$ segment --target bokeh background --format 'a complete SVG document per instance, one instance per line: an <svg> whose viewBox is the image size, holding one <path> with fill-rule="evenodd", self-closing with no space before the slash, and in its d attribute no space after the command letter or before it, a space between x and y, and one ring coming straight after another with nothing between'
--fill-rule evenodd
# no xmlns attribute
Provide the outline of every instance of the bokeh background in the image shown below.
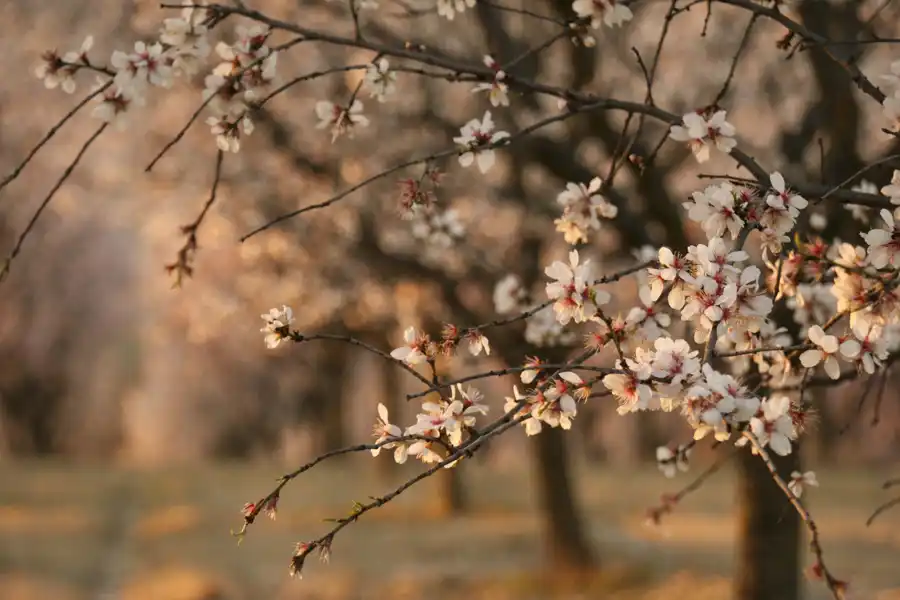
<svg viewBox="0 0 900 600"><path fill-rule="evenodd" d="M362 75L356 71L302 84L268 105L239 154L226 156L218 200L201 228L194 276L176 290L164 268L185 241L178 227L194 220L208 194L215 160L215 141L201 122L148 174L142 169L197 108L202 80L156 95L124 134L106 133L53 201L0 290L0 597L4 600L176 600L432 598L738 598L746 600L826 596L822 584L805 584L799 574L809 563L792 509L755 462L733 460L654 528L645 524L647 510L684 485L718 456L704 448L695 452L693 472L667 481L652 462L656 446L684 440L690 433L675 415L618 416L608 398L584 406L571 433L548 431L533 439L513 430L460 468L426 482L339 534L330 565L307 564L302 582L287 577L293 543L318 537L356 501L385 493L416 472L416 465L395 466L388 456L335 458L288 485L276 522L260 519L239 547L228 532L241 526L240 508L268 492L279 475L325 451L369 439L377 402L385 402L401 424L414 418L417 406L403 400L417 382L365 352L340 343L264 349L258 315L281 303L293 306L300 330L348 334L387 350L400 344L402 329L411 324L436 332L444 321L467 326L493 319L492 287L509 272L540 289L541 265L565 255L566 245L552 227L564 183L603 176L620 145L623 114L591 113L548 128L498 153L498 165L485 177L450 162L439 202L458 211L468 233L454 249L425 250L398 216L400 177L388 178L323 211L308 214L240 243L237 238L277 215L323 199L394 163L449 147L460 126L489 106L467 86L401 75L396 96L383 106L361 95L373 125L335 143L315 127L314 102L346 99ZM763 19L755 23L725 104L743 147L766 166L797 178L838 183L865 164L899 151L881 134L881 109L818 51L787 54L776 47L785 29ZM887 375L860 410L861 383L818 392L818 423L802 445L802 461L818 472L822 487L808 493L830 564L859 598L900 599L900 510L865 526L869 513L890 497L880 484L898 471L900 417L895 377ZM32 72L43 50L72 50L92 33L95 59L153 37L165 13L151 0L7 0L1 3L0 169L5 175L94 82L83 74L75 97L44 89ZM700 170L685 149L666 145L650 170L626 161L610 195L620 214L585 250L607 272L634 263L633 252L644 245L687 245L703 233L684 219L678 203L703 184L697 174L730 172L731 162L719 156ZM425 43L430 50L479 62L488 51L503 63L556 34L558 26L481 3L449 25L416 3L383 2L379 11L362 15L367 36L394 44ZM517 74L619 98L644 99L644 80L631 48L651 61L670 1L635 2L635 20L620 31L603 31L593 53L561 41L517 64ZM751 16L738 8L716 5L704 37L705 4L700 3L673 20L656 75L654 100L674 113L711 102L721 87ZM0 193L0 243L7 252L42 198L96 126L85 114L66 127L11 186ZM803 2L792 14L810 28L841 40L900 36L900 5L893 1ZM491 359L459 358L441 365L443 376L520 364L526 355L563 358L572 349L532 347L517 328L493 335ZM254 0L253 7L288 21L352 35L345 2ZM281 77L372 59L371 53L304 42L278 58ZM513 132L557 110L554 100L513 94L511 110L493 110L499 128ZM866 73L885 72L897 46L871 44L834 50L855 57ZM571 1L507 0L504 6L523 7L560 19L571 17ZM826 235L854 239L856 229L843 208L828 206ZM646 157L666 130L649 121L631 152ZM481 384L495 412L516 380L510 377ZM618 286L614 304L626 312L635 298L635 281ZM892 164L871 170L870 180L886 185ZM233 22L216 31L230 40Z"/></svg>

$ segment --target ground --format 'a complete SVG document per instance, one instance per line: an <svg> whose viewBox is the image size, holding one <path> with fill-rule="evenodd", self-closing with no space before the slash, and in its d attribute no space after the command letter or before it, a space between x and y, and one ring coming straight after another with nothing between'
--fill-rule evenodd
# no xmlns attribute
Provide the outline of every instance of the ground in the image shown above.
<svg viewBox="0 0 900 600"><path fill-rule="evenodd" d="M302 581L288 578L288 561L295 542L319 536L330 526L323 519L348 514L353 501L386 492L390 485L369 462L348 460L337 467L310 471L287 487L276 522L260 519L240 546L228 533L241 525L240 506L270 490L282 469L266 463L143 469L27 461L0 464L0 599L5 600L100 600L242 600L302 598L306 600L380 599L409 600L466 595L473 600L538 600L554 597L632 600L728 598L734 538L734 476L725 469L654 529L644 524L645 511L662 493L674 491L689 480L690 474L671 482L654 470L620 471L579 466L577 473L580 498L590 521L592 536L606 567L590 581L570 586L541 572L539 531L529 474L468 464L463 472L474 504L470 515L449 519L435 514L431 501L438 488L428 481L344 530L336 540L330 565L309 560ZM865 521L873 508L890 497L879 485L899 469L818 469L822 486L807 496L820 525L829 562L837 574L852 581L857 599L900 600L900 508L866 528ZM821 586L810 584L808 598L824 598Z"/></svg>

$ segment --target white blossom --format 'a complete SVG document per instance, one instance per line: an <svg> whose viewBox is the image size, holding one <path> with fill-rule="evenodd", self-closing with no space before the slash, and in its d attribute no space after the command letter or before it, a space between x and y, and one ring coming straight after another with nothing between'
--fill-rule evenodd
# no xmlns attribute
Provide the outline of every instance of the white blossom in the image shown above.
<svg viewBox="0 0 900 600"><path fill-rule="evenodd" d="M154 86L166 88L171 87L174 75L170 62L170 58L164 55L164 48L159 42L148 45L141 41L137 41L134 46L134 51L130 53L119 51L114 51L110 60L110 65L116 70L115 83L120 88L127 89L133 86L139 91L147 84Z"/></svg>
<svg viewBox="0 0 900 600"><path fill-rule="evenodd" d="M563 206L564 212L562 216L554 221L557 231L564 233L565 241L570 244L575 244L588 241L589 231L598 231L601 227L600 218L612 219L616 217L618 210L616 206L608 202L599 192L603 184L602 178L596 177L586 186L580 183L568 183L565 190L558 195L557 202Z"/></svg>
<svg viewBox="0 0 900 600"><path fill-rule="evenodd" d="M798 471L793 471L791 474L791 478L788 483L788 487L793 494L798 498L802 496L805 486L818 487L819 485L816 475L814 471L807 471L802 473Z"/></svg>
<svg viewBox="0 0 900 600"><path fill-rule="evenodd" d="M493 299L495 311L500 314L508 314L513 312L525 310L524 302L527 297L527 292L522 286L520 279L514 274L508 274L496 284L493 295Z"/></svg>
<svg viewBox="0 0 900 600"><path fill-rule="evenodd" d="M886 209L881 209L880 214L884 223L884 227L860 234L868 246L868 257L872 266L879 269L889 266L894 267L900 253L900 235L895 226L893 215Z"/></svg>
<svg viewBox="0 0 900 600"><path fill-rule="evenodd" d="M807 334L809 338L817 347L803 352L800 356L801 364L807 368L813 368L821 362L827 374L833 379L838 379L840 375L840 367L837 359L838 355L848 358L855 358L860 349L860 344L854 340L847 340L840 343L836 336L826 334L820 325L811 326Z"/></svg>
<svg viewBox="0 0 900 600"><path fill-rule="evenodd" d="M378 456L382 449L394 449L394 459L396 463L401 464L406 462L408 454L408 448L406 444L402 442L393 442L383 443L388 439L402 437L402 431L398 426L390 423L388 416L388 411L386 407L383 403L379 403L377 408L378 414L378 420L375 425L374 434L376 438L375 444L380 444L380 446L371 450L372 457Z"/></svg>
<svg viewBox="0 0 900 600"><path fill-rule="evenodd" d="M486 66L494 71L494 76L491 82L484 82L476 84L473 88L471 93L477 93L487 91L490 103L493 107L505 106L509 106L508 87L504 81L506 77L506 73L502 70L497 62L489 55L485 55L483 61Z"/></svg>
<svg viewBox="0 0 900 600"><path fill-rule="evenodd" d="M482 120L472 119L462 127L460 136L454 138L454 142L462 146L463 150L458 159L461 166L468 167L476 162L481 173L485 173L495 164L495 154L492 147L488 147L509 136L508 132L496 131L490 112L486 111Z"/></svg>
<svg viewBox="0 0 900 600"><path fill-rule="evenodd" d="M415 327L410 326L404 332L404 345L391 351L391 355L394 359L402 361L409 365L414 365L422 363L427 360L427 354L426 341L425 337L416 330Z"/></svg>
<svg viewBox="0 0 900 600"><path fill-rule="evenodd" d="M169 54L172 58L172 68L175 75L193 75L199 71L203 60L211 54L211 48L208 38L208 29L205 23L207 18L205 10L197 10L196 6L183 9L180 17L168 18L164 19L162 29L159 35L160 42L169 46Z"/></svg>
<svg viewBox="0 0 900 600"><path fill-rule="evenodd" d="M386 98L394 93L396 86L396 73L389 70L389 62L387 58L381 58L376 63L372 63L367 66L364 81L371 98L375 98L379 102L385 102Z"/></svg>
<svg viewBox="0 0 900 600"><path fill-rule="evenodd" d="M710 150L713 146L723 153L729 153L737 145L734 136L736 132L734 127L726 119L726 111L717 111L708 119L695 111L684 115L682 124L671 126L669 137L676 141L687 142L698 163L706 163L710 157Z"/></svg>
<svg viewBox="0 0 900 600"><path fill-rule="evenodd" d="M768 446L778 455L785 456L791 453L791 441L796 438L796 432L790 414L790 398L782 395L763 400L761 404L761 415L753 417L750 422L750 429L760 446L764 447Z"/></svg>
<svg viewBox="0 0 900 600"><path fill-rule="evenodd" d="M211 128L211 132L216 138L217 147L224 152L228 152L237 153L240 148L240 140L241 134L248 135L252 133L254 126L248 115L244 114L235 122L231 122L226 118L209 117L206 122Z"/></svg>
<svg viewBox="0 0 900 600"><path fill-rule="evenodd" d="M114 82L97 98L98 104L92 109L91 116L113 126L120 131L124 130L128 125L129 111L135 106L141 106L144 102L143 98L134 94L132 88L119 88Z"/></svg>
<svg viewBox="0 0 900 600"><path fill-rule="evenodd" d="M611 295L591 284L590 260L579 263L579 253L573 249L569 254L569 264L557 260L545 269L545 275L556 281L546 284L546 292L549 299L554 300L554 310L560 323L565 326L572 318L577 322L583 322L595 315L599 306L608 303Z"/></svg>
<svg viewBox="0 0 900 600"><path fill-rule="evenodd" d="M689 470L689 460L691 449L685 446L679 446L673 451L669 446L662 446L656 448L656 459L658 467L667 478L673 478L678 471L685 472Z"/></svg>
<svg viewBox="0 0 900 600"><path fill-rule="evenodd" d="M464 237L466 231L457 211L452 209L441 211L422 212L414 215L412 225L412 233L417 239L424 240L428 245L443 249L449 248Z"/></svg>
<svg viewBox="0 0 900 600"><path fill-rule="evenodd" d="M490 345L488 338L481 333L477 331L473 334L467 335L468 343L468 348L471 355L478 356L484 351L485 356L489 356L491 352Z"/></svg>
<svg viewBox="0 0 900 600"><path fill-rule="evenodd" d="M692 197L693 202L683 203L684 208L688 211L688 217L693 221L700 223L708 238L721 237L727 231L735 240L744 225L744 220L737 213L735 209L735 191L731 183L725 183L709 186L701 192L693 192Z"/></svg>
<svg viewBox="0 0 900 600"><path fill-rule="evenodd" d="M261 318L265 321L265 325L260 331L266 334L264 340L267 348L272 349L277 348L283 340L288 338L290 333L290 326L294 320L292 309L286 305L282 305L281 309L273 308L267 313L261 315Z"/></svg>
<svg viewBox="0 0 900 600"><path fill-rule="evenodd" d="M471 8L475 6L475 0L437 0L437 11L439 16L442 16L451 21L455 18L456 13L463 13L467 8Z"/></svg>
<svg viewBox="0 0 900 600"><path fill-rule="evenodd" d="M330 128L333 142L340 136L345 134L353 138L355 126L365 127L369 125L369 120L363 113L363 105L361 101L354 100L349 109L329 101L320 101L316 103L315 108L316 115L320 120L316 127L319 129Z"/></svg>
<svg viewBox="0 0 900 600"><path fill-rule="evenodd" d="M888 341L883 334L884 328L859 319L852 327L853 334L857 338L859 347L856 357L863 371L870 375L875 373L876 368L880 368L889 355Z"/></svg>
<svg viewBox="0 0 900 600"><path fill-rule="evenodd" d="M89 35L84 40L78 51L68 52L61 57L56 51L48 51L43 54L41 63L35 68L35 75L42 80L47 89L53 89L58 87L68 94L73 94L77 87L74 76L82 65L89 65L87 54L92 47L94 38Z"/></svg>
<svg viewBox="0 0 900 600"><path fill-rule="evenodd" d="M581 18L591 18L591 28L598 29L602 24L611 27L617 27L629 21L633 18L633 13L629 7L621 3L621 0L574 0L572 7L573 11Z"/></svg>
<svg viewBox="0 0 900 600"><path fill-rule="evenodd" d="M894 169L892 176L891 183L880 190L882 194L890 198L891 204L900 205L900 170Z"/></svg>

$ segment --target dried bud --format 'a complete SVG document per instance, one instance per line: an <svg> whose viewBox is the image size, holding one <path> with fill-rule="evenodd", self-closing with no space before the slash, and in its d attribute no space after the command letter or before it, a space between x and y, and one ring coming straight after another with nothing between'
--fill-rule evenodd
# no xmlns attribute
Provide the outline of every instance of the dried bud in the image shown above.
<svg viewBox="0 0 900 600"><path fill-rule="evenodd" d="M279 494L275 493L272 497L267 500L262 510L263 510L270 519L275 520L277 511L277 506L279 499Z"/></svg>
<svg viewBox="0 0 900 600"><path fill-rule="evenodd" d="M305 555L296 555L291 558L289 571L290 577L295 578L302 579L302 570L304 563L305 559Z"/></svg>
<svg viewBox="0 0 900 600"><path fill-rule="evenodd" d="M460 335L459 329L455 324L448 323L443 326L442 331L442 336L445 341L455 341L459 339Z"/></svg>
<svg viewBox="0 0 900 600"><path fill-rule="evenodd" d="M327 564L330 560L331 552L332 537L330 535L318 545L319 557L322 562Z"/></svg>
<svg viewBox="0 0 900 600"><path fill-rule="evenodd" d="M592 351L600 351L605 346L609 339L605 332L594 332L585 336L585 349Z"/></svg>
<svg viewBox="0 0 900 600"><path fill-rule="evenodd" d="M293 577L302 578L302 570L306 558L315 547L315 543L311 542L301 542L296 544L294 552L290 562L290 576Z"/></svg>

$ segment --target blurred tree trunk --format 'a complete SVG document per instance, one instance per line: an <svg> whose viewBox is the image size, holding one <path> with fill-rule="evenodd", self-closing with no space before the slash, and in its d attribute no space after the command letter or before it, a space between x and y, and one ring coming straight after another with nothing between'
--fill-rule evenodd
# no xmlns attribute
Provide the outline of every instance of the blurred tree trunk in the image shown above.
<svg viewBox="0 0 900 600"><path fill-rule="evenodd" d="M544 530L543 537L546 553L554 567L565 570L590 568L595 565L595 560L585 532L584 521L574 502L565 439L566 432L560 429L544 427L540 434L532 438L530 446L534 455L534 464L537 477L540 504L544 517L542 525Z"/></svg>
<svg viewBox="0 0 900 600"><path fill-rule="evenodd" d="M773 480L766 466L760 457L752 455L749 451L739 452L739 476L738 493L739 515L739 535L734 594L734 600L797 600L800 596L800 519L784 493ZM787 457L780 457L772 453L772 459L783 478L789 478L792 471L800 469L799 450L795 445L794 451Z"/></svg>
<svg viewBox="0 0 900 600"><path fill-rule="evenodd" d="M459 467L458 466L451 469L442 469L441 472L435 475L437 489L436 496L436 510L439 515L444 517L458 515L466 511L468 507L468 500L466 494Z"/></svg>
<svg viewBox="0 0 900 600"><path fill-rule="evenodd" d="M56 436L63 388L56 377L40 377L25 373L11 385L4 383L5 389L0 397L0 409L4 413L3 418L6 441L12 455L48 455L57 452Z"/></svg>
<svg viewBox="0 0 900 600"><path fill-rule="evenodd" d="M342 344L330 348L324 358L318 377L321 384L313 401L321 403L322 435L321 448L324 452L343 447L347 445L345 414L346 395L349 387L345 379L351 371L348 364L349 356L346 345Z"/></svg>
<svg viewBox="0 0 900 600"><path fill-rule="evenodd" d="M596 560L587 535L584 519L576 504L571 478L566 436L572 433L545 426L539 434L528 440L528 446L533 455L532 465L535 470L537 490L542 517L543 541L548 560L553 569L567 571L577 571L595 567ZM553 363L564 362L566 354L565 348L544 348L541 353L537 347L520 345L518 338L498 336L492 340L493 348L508 366L520 365L524 356L541 354L546 361ZM523 253L534 252L537 245L533 243L524 245Z"/></svg>
<svg viewBox="0 0 900 600"><path fill-rule="evenodd" d="M648 462L655 463L656 449L657 447L668 444L670 440L665 438L660 432L659 419L659 415L650 411L647 411L629 415L629 418L637 419L636 437L633 443L638 447L638 457L642 463Z"/></svg>
<svg viewBox="0 0 900 600"><path fill-rule="evenodd" d="M574 423L574 427L581 441L581 445L586 456L591 463L599 463L607 460L607 454L599 436L603 426L602 415L599 405L589 402L579 407L578 417Z"/></svg>
<svg viewBox="0 0 900 600"><path fill-rule="evenodd" d="M807 391L813 395L813 405L817 407L816 441L815 458L817 463L830 463L834 461L836 447L840 437L840 428L838 422L838 416L835 412L836 407L830 406L827 401L827 390L820 389Z"/></svg>

